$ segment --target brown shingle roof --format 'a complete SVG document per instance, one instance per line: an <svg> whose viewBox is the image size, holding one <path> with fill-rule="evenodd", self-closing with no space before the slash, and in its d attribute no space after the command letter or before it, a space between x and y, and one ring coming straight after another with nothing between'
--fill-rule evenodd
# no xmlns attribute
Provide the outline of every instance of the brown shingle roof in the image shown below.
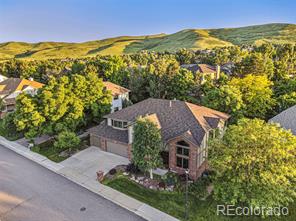
<svg viewBox="0 0 296 221"><path fill-rule="evenodd" d="M38 82L24 79L16 78L9 78L1 82L0 83L0 94L8 94L12 93L16 91L21 91L25 89L26 87L30 86L37 89L42 87L43 85L43 84Z"/></svg>
<svg viewBox="0 0 296 221"><path fill-rule="evenodd" d="M123 87L118 85L111 82L106 81L108 82L103 82L103 83L107 90L111 91L112 96L115 96L120 95L128 92L131 91Z"/></svg>
<svg viewBox="0 0 296 221"><path fill-rule="evenodd" d="M89 132L109 139L118 141L124 143L128 143L128 131L126 130L122 130L114 129L113 127L109 126L107 126L107 122L104 121L97 126L90 129L89 128Z"/></svg>
<svg viewBox="0 0 296 221"><path fill-rule="evenodd" d="M200 64L198 65L201 73L212 73L216 72L216 68L213 66L206 64Z"/></svg>
<svg viewBox="0 0 296 221"><path fill-rule="evenodd" d="M161 129L161 125L157 116L157 114L150 114L152 115L147 115L142 118L145 119L146 119L152 122L156 125L158 129Z"/></svg>
<svg viewBox="0 0 296 221"><path fill-rule="evenodd" d="M199 106L191 103L186 102L187 105L201 126L206 130L217 127L218 124L220 119L226 121L229 117L229 115L212 109L203 106Z"/></svg>
<svg viewBox="0 0 296 221"><path fill-rule="evenodd" d="M198 71L198 72L206 74L215 73L216 71L216 67L212 66L213 65L203 64L185 64L180 66L182 67L180 68L184 68L194 73Z"/></svg>
<svg viewBox="0 0 296 221"><path fill-rule="evenodd" d="M204 107L196 105L182 101L175 101L160 99L149 98L143 101L123 109L105 116L105 118L109 118L131 122L133 122L140 116L144 117L148 115L157 117L157 119L161 127L162 138L167 141L181 135L185 134L190 137L192 142L200 146L206 131L211 129L218 125L219 120L227 120L230 116L226 114Z"/></svg>

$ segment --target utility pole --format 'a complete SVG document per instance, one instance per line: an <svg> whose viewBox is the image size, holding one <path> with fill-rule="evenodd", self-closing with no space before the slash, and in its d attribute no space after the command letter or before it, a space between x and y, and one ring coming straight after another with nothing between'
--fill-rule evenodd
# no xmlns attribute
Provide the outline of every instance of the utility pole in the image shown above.
<svg viewBox="0 0 296 221"><path fill-rule="evenodd" d="M189 171L187 168L185 171L186 176L186 180L185 193L185 221L189 220L188 219L188 179Z"/></svg>

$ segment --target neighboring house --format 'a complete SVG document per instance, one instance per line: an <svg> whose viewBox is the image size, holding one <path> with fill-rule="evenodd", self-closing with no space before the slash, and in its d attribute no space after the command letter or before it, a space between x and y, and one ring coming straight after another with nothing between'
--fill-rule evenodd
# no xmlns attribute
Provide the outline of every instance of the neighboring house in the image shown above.
<svg viewBox="0 0 296 221"><path fill-rule="evenodd" d="M1 117L3 117L7 112L11 112L14 111L16 102L16 97L21 93L25 92L33 95L37 93L37 90L43 86L43 84L35 81L32 79L29 80L17 78L8 78L1 82L0 83L0 97L3 101L4 105L4 109L1 112Z"/></svg>
<svg viewBox="0 0 296 221"><path fill-rule="evenodd" d="M224 64L221 66L221 72L222 70L225 74L229 75L232 75L235 67L235 63L233 62L228 62Z"/></svg>
<svg viewBox="0 0 296 221"><path fill-rule="evenodd" d="M130 90L127 89L116 84L109 82L103 82L107 90L111 91L112 97L112 102L111 113L115 112L122 109L123 107L123 103L128 100L129 100L129 94Z"/></svg>
<svg viewBox="0 0 296 221"><path fill-rule="evenodd" d="M1 82L7 79L7 77L3 75L0 74L0 82Z"/></svg>
<svg viewBox="0 0 296 221"><path fill-rule="evenodd" d="M291 130L291 131L295 136L296 134L296 105L293 106L280 113L269 120L269 122L279 123L281 126L282 127L286 129Z"/></svg>
<svg viewBox="0 0 296 221"><path fill-rule="evenodd" d="M180 66L180 67L186 69L190 71L194 74L199 73L201 74L201 83L204 83L206 80L206 76L208 76L212 79L217 80L220 78L220 67L218 64L216 67L211 65L205 64L185 64Z"/></svg>
<svg viewBox="0 0 296 221"><path fill-rule="evenodd" d="M207 149L208 138L217 135L218 131L223 134L225 124L230 115L201 106L196 105L182 101L174 100L169 100L149 98L143 101L123 109L119 111L105 116L105 120L99 125L90 130L90 145L97 146L106 151L132 159L133 126L136 120L140 117L148 118L154 122L161 131L161 135L163 140L166 145L166 149L161 153L164 164L168 168L182 175L189 168L189 174L192 179L197 179L205 169L206 165Z"/></svg>

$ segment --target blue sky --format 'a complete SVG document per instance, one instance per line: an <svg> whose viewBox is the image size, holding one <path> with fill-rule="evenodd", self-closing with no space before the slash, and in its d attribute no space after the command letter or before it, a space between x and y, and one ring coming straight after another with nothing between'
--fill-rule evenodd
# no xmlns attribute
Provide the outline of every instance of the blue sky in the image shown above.
<svg viewBox="0 0 296 221"><path fill-rule="evenodd" d="M0 42L13 41L40 42L38 41L57 41L78 42L101 39L123 35L141 35L163 33L173 33L186 28L208 28L235 27L276 22L285 23L296 23L296 0L95 0L0 0Z"/></svg>

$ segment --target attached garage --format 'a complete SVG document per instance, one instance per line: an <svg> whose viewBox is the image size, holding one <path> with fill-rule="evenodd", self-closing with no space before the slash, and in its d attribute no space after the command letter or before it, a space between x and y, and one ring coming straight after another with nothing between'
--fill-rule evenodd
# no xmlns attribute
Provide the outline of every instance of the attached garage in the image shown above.
<svg viewBox="0 0 296 221"><path fill-rule="evenodd" d="M94 146L102 148L101 145L101 138L98 136L94 134L90 134L90 146Z"/></svg>
<svg viewBox="0 0 296 221"><path fill-rule="evenodd" d="M121 156L129 158L128 157L128 146L116 143L115 143L108 141L107 142L107 151Z"/></svg>

